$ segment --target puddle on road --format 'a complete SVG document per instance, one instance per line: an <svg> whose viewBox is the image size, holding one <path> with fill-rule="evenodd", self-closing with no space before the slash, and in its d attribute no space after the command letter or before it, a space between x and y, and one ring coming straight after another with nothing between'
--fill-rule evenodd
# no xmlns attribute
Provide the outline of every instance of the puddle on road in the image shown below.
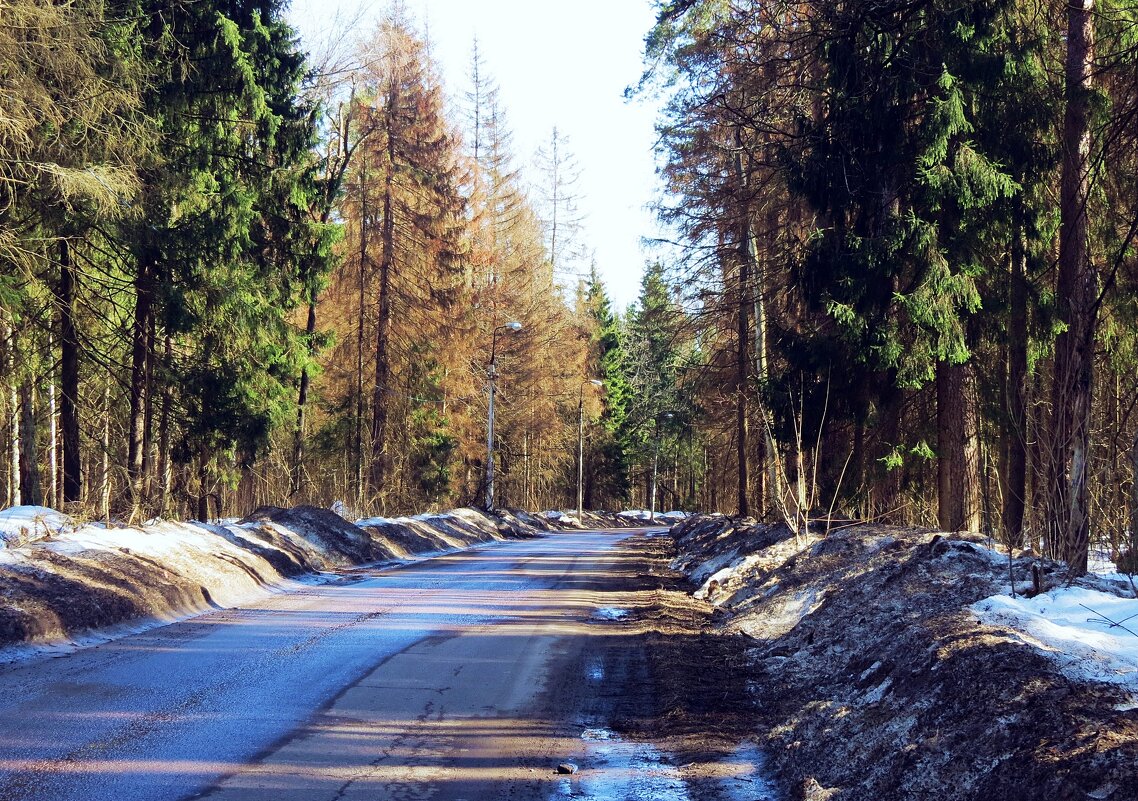
<svg viewBox="0 0 1138 801"><path fill-rule="evenodd" d="M740 745L725 763L728 767L736 769L720 781L720 788L730 801L778 801L779 797L774 784L766 775L766 757L757 747L750 743Z"/></svg>
<svg viewBox="0 0 1138 801"><path fill-rule="evenodd" d="M690 797L676 767L664 763L662 754L651 745L615 740L602 740L589 744L586 757L579 773L561 780L551 800L574 799L586 801L688 801Z"/></svg>
<svg viewBox="0 0 1138 801"><path fill-rule="evenodd" d="M763 754L752 744L744 744L709 770L710 778L701 772L691 782L685 781L684 772L692 766L675 767L653 744L625 741L607 727L585 728L580 737L587 746L578 773L561 779L549 801L572 799L576 801L700 801L707 796L726 801L779 801L774 786L764 775L765 763Z"/></svg>

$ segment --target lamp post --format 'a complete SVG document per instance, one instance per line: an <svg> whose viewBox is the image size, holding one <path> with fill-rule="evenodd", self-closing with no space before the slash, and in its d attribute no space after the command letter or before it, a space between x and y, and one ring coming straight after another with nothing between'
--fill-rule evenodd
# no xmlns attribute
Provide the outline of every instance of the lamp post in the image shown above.
<svg viewBox="0 0 1138 801"><path fill-rule="evenodd" d="M604 386L603 382L597 379L592 379L587 382L582 382L580 387L578 413L577 481L577 518L580 523L583 517L583 449L584 427L583 400L584 387L586 383L599 387Z"/></svg>
<svg viewBox="0 0 1138 801"><path fill-rule="evenodd" d="M496 381L497 377L496 354L497 335L499 331L516 332L522 330L522 323L514 321L494 328L492 334L492 342L491 355L487 370L488 384L488 399L487 449L485 508L487 512L492 511L494 502L494 436Z"/></svg>
<svg viewBox="0 0 1138 801"><path fill-rule="evenodd" d="M650 493L650 522L655 523L655 518L657 491L658 460L660 440L660 417L658 416L655 422L655 434L652 479ZM669 412L663 415L663 419L668 420L672 418L673 414Z"/></svg>

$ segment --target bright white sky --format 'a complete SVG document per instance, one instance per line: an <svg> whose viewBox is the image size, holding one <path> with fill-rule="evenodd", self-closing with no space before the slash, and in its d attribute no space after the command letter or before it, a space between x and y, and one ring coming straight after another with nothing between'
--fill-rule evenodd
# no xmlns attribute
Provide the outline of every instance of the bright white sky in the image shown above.
<svg viewBox="0 0 1138 801"><path fill-rule="evenodd" d="M585 215L582 240L595 251L598 266L613 300L622 308L636 299L647 254L641 247L641 237L658 235L653 214L645 208L654 196L656 182L653 157L655 108L650 101L624 101L623 89L638 82L642 69L643 40L653 22L653 0L575 0L571 3L548 0L405 0L405 7L425 23L452 102L460 102L467 87L473 40L477 37L486 68L497 83L514 137L514 148L520 167L530 170L536 148L548 142L554 125L568 138L569 147L581 169L580 206ZM350 16L359 6L359 0L294 0L290 17L306 42L316 43L337 13ZM361 33L388 8L383 1L366 3Z"/></svg>

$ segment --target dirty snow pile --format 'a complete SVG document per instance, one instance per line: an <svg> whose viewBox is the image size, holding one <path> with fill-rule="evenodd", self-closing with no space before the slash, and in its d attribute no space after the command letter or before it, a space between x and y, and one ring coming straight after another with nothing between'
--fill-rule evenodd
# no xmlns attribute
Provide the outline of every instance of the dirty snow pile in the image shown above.
<svg viewBox="0 0 1138 801"><path fill-rule="evenodd" d="M689 513L677 510L663 512L655 512L655 522L665 524L675 524L687 518ZM618 513L618 517L643 523L653 523L653 516L650 510L627 510Z"/></svg>
<svg viewBox="0 0 1138 801"><path fill-rule="evenodd" d="M542 512L538 515L545 520L560 527L576 529L594 529L651 526L651 516L649 512L641 510L614 512L584 510L580 518L575 510L550 510ZM657 525L671 525L687 517L687 512L669 512L656 514Z"/></svg>
<svg viewBox="0 0 1138 801"><path fill-rule="evenodd" d="M92 636L96 639L190 616L215 608L242 605L270 593L291 590L306 582L335 579L340 571L357 565L392 562L494 540L535 535L542 529L509 514L493 517L471 509L393 521L374 519L356 525L327 510L302 505L291 509L264 507L242 520L219 523L152 521L142 526L75 525L66 515L38 507L15 507L0 514L0 647L26 643L75 642Z"/></svg>
<svg viewBox="0 0 1138 801"><path fill-rule="evenodd" d="M830 798L846 801L905 801L941 797L973 801L1059 798L1138 799L1138 640L1109 621L1138 632L1138 601L1120 596L1124 585L1093 577L1064 588L1067 572L1062 564L994 553L981 539L914 528L858 525L797 537L786 527L714 515L684 520L670 531L677 550L672 566L687 576L692 592L712 605L719 635L733 639L745 653L748 693L756 711L755 730L789 799ZM1011 599L1009 581L1030 588L1033 566L1039 571L1044 591L1033 599Z"/></svg>

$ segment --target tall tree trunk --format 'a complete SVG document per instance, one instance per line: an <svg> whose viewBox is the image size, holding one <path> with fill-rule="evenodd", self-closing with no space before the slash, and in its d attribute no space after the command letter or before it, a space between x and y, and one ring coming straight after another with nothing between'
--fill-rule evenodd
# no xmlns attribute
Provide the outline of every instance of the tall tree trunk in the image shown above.
<svg viewBox="0 0 1138 801"><path fill-rule="evenodd" d="M360 229L358 301L356 356L356 373L353 455L353 474L356 509L361 509L365 492L364 487L364 429L365 411L364 388L364 353L365 337L367 270L369 263L367 252L368 240L368 215L366 185L364 171L361 169L360 184Z"/></svg>
<svg viewBox="0 0 1138 801"><path fill-rule="evenodd" d="M1028 359L1028 342L1027 319L1028 291L1026 271L1026 254L1022 224L1017 211L1011 250L1010 300L1008 338L1008 373L1006 394L1008 430L1006 434L1006 461L1003 524L1006 542L1010 547L1019 548L1023 546L1023 528L1025 512L1028 453L1027 399Z"/></svg>
<svg viewBox="0 0 1138 801"><path fill-rule="evenodd" d="M77 405L79 394L79 356L80 346L75 323L75 274L70 245L67 239L61 239L59 243L60 276L56 294L59 316L60 344L60 387L59 410L62 439L62 460L63 464L62 499L64 503L73 503L81 500L82 489L80 431Z"/></svg>
<svg viewBox="0 0 1138 801"><path fill-rule="evenodd" d="M197 518L200 522L209 522L208 464L205 448L199 449L197 470L198 474Z"/></svg>
<svg viewBox="0 0 1138 801"><path fill-rule="evenodd" d="M966 452L966 418L968 413L965 389L966 381L966 366L938 362L936 372L938 455L938 524L943 531L950 532L965 530L970 527L971 517L968 488L969 461Z"/></svg>
<svg viewBox="0 0 1138 801"><path fill-rule="evenodd" d="M983 474L984 469L981 441L979 401L977 396L976 375L972 362L963 365L964 373L965 414L964 421L965 455L964 490L965 504L965 530L977 532L982 531L982 489L984 481Z"/></svg>
<svg viewBox="0 0 1138 801"><path fill-rule="evenodd" d="M1048 484L1049 478L1049 455L1047 438L1041 434L1048 428L1048 414L1043 404L1035 403L1027 406L1028 462L1034 468L1029 471L1026 515L1028 522L1025 527L1026 543L1035 553L1045 553L1045 542L1047 511L1049 500ZM1032 372L1028 378L1030 385L1028 392L1030 398L1039 398L1044 396L1046 388L1044 374L1046 367L1041 367Z"/></svg>
<svg viewBox="0 0 1138 801"><path fill-rule="evenodd" d="M147 346L150 319L152 312L153 288L151 282L151 266L145 258L140 264L135 280L135 304L132 331L131 369L129 388L128 453L127 460L128 486L132 517L140 511L142 503L144 450L145 446L146 397L149 354Z"/></svg>
<svg viewBox="0 0 1138 801"><path fill-rule="evenodd" d="M1052 390L1051 455L1049 468L1048 511L1049 547L1067 562L1073 576L1086 573L1089 544L1088 487L1095 314L1099 279L1089 253L1087 205L1090 192L1091 113L1094 47L1094 0L1071 0L1068 5L1066 76L1066 103L1063 132L1063 159L1060 195L1060 224L1059 265L1056 296L1059 319L1067 325L1056 341L1055 369Z"/></svg>
<svg viewBox="0 0 1138 801"><path fill-rule="evenodd" d="M1131 462L1132 474L1129 517L1130 541L1128 545L1132 561L1138 557L1138 431L1136 431L1131 447Z"/></svg>
<svg viewBox="0 0 1138 801"><path fill-rule="evenodd" d="M289 496L300 495L305 482L304 471L304 446L307 404L310 380L309 365L305 363L299 381L296 426L295 424ZM309 300L306 327L306 347L309 360L315 356L316 304L314 298Z"/></svg>
<svg viewBox="0 0 1138 801"><path fill-rule="evenodd" d="M163 385L159 421L158 446L158 476L159 486L158 513L164 517L169 516L172 474L171 443L171 425L172 389L168 380ZM173 360L172 336L168 333L164 336L163 363L167 371L171 368Z"/></svg>
<svg viewBox="0 0 1138 801"><path fill-rule="evenodd" d="M153 496L153 484L155 476L155 452L156 446L154 438L155 392L155 364L157 360L156 319L152 310L147 323L146 346L147 357L145 374L146 390L144 394L142 468L143 497L149 502Z"/></svg>
<svg viewBox="0 0 1138 801"><path fill-rule="evenodd" d="M60 486L59 463L59 435L58 402L54 361L55 356L53 331L49 324L47 333L48 393L48 414L49 430L48 453L49 482L48 505L57 509L62 508L62 495Z"/></svg>
<svg viewBox="0 0 1138 801"><path fill-rule="evenodd" d="M740 280L740 302L752 304L754 320L753 334L748 330L745 336L754 338L754 354L756 377L761 381L765 377L766 363L765 335L766 331L765 315L763 311L761 271L754 231L750 198L749 171L745 166L743 156L744 144L740 125L734 130L735 144L735 168L738 187L738 199L735 212L738 216L738 248L741 267ZM763 514L768 508L766 477L770 454L766 446L766 411L761 399L757 404L762 430L759 435L759 447L760 461L754 475L754 492L759 515ZM746 371L740 377L741 386L745 387ZM740 327L739 336L744 337L744 329ZM740 443L745 442L746 438L740 436ZM744 345L741 355L746 357ZM747 400L741 397L741 404ZM740 326L746 323L740 320Z"/></svg>
<svg viewBox="0 0 1138 801"><path fill-rule="evenodd" d="M110 382L108 381L104 386L102 402L102 415L103 423L100 442L101 450L101 464L99 488L100 514L104 521L109 522L110 518L111 484L110 437Z"/></svg>
<svg viewBox="0 0 1138 801"><path fill-rule="evenodd" d="M20 452L19 467L22 503L26 505L42 505L43 501L36 448L36 429L34 388L29 378L20 383Z"/></svg>
<svg viewBox="0 0 1138 801"><path fill-rule="evenodd" d="M383 217L381 239L381 261L379 267L379 303L376 327L376 351L375 384L373 390L373 407L369 480L370 491L374 497L379 495L386 477L386 457L387 413L390 376L389 342L391 314L391 285L394 269L394 202L395 140L389 131L387 149L388 161L383 200Z"/></svg>
<svg viewBox="0 0 1138 801"><path fill-rule="evenodd" d="M748 345L750 337L749 312L751 301L749 290L749 272L745 260L740 260L737 305L737 352L736 375L736 429L737 451L737 515L746 516L750 514L749 497L749 432L747 387L749 362Z"/></svg>
<svg viewBox="0 0 1138 801"><path fill-rule="evenodd" d="M17 363L15 330L4 313L3 324L3 363L8 416L7 439L8 450L6 459L8 470L7 502L9 506L21 506L22 498L20 468L20 406L15 368Z"/></svg>
<svg viewBox="0 0 1138 801"><path fill-rule="evenodd" d="M767 272L774 262L776 233L779 229L779 210L772 206L767 214L766 251L766 265L760 265L756 260L755 285L755 360L758 380L764 389L769 378L769 362L767 340L768 318L766 307L766 295L768 284ZM779 474L777 445L773 436L773 419L764 399L761 406L763 429L761 433L762 445L762 467L765 477L761 502L761 513L769 510L782 495ZM815 454L815 460L820 456Z"/></svg>

